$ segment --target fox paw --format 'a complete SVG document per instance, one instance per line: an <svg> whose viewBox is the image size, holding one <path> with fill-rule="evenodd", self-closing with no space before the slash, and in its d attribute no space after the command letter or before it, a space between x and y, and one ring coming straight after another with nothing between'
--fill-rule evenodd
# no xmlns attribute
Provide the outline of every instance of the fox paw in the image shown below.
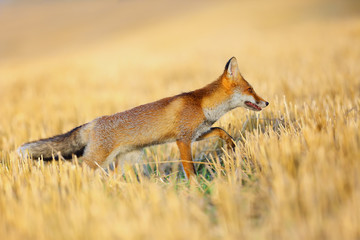
<svg viewBox="0 0 360 240"><path fill-rule="evenodd" d="M227 141L226 148L229 152L230 151L234 151L236 146L235 142L233 140L228 142Z"/></svg>

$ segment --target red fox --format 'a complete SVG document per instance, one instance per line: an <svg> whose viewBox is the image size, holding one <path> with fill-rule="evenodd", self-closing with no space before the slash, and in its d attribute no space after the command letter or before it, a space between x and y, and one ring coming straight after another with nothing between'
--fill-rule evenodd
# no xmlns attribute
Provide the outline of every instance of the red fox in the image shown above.
<svg viewBox="0 0 360 240"><path fill-rule="evenodd" d="M67 133L49 138L27 143L18 148L18 154L23 157L30 156L35 159L42 158L46 160L52 160L59 152L64 159L71 159L75 155L83 162L92 168L106 167L119 156L135 151L148 146L175 141L179 149L184 172L188 179L196 174L192 161L191 142L215 136L224 140L228 146L234 147L234 142L231 136L221 128L211 126L223 115L234 108L243 107L255 111L259 111L270 104L257 95L251 85L240 74L236 58L232 57L227 63L222 75L215 81L202 88L189 92L166 98L109 116L104 116L97 118L90 122L75 128Z"/></svg>

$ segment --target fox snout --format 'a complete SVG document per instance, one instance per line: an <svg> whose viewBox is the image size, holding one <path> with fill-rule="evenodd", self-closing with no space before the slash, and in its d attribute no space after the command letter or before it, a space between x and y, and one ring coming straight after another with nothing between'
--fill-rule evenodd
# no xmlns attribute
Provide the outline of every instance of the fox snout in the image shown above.
<svg viewBox="0 0 360 240"><path fill-rule="evenodd" d="M252 93L254 94L253 97L255 101L256 106L254 110L260 111L261 110L269 105L269 101L268 103L267 101L263 99L254 92ZM249 104L244 103L247 105ZM255 106L250 106L253 107Z"/></svg>
<svg viewBox="0 0 360 240"><path fill-rule="evenodd" d="M255 102L259 105L260 105L264 108L268 106L269 104L269 102L265 101L259 101Z"/></svg>
<svg viewBox="0 0 360 240"><path fill-rule="evenodd" d="M262 109L263 108L264 108L270 103L266 102L258 102L254 103L250 101L245 101L245 103L246 107L250 109L251 110L257 111L261 111Z"/></svg>
<svg viewBox="0 0 360 240"><path fill-rule="evenodd" d="M261 110L269 105L269 102L266 101L262 99L260 100L255 98L251 99L250 97L250 99L244 102L246 106L246 108L247 108L254 111L261 111Z"/></svg>

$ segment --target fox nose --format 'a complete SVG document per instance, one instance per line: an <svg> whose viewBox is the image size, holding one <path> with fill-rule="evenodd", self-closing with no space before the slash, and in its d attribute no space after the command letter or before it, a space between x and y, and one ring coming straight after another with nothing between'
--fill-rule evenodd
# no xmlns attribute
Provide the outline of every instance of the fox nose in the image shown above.
<svg viewBox="0 0 360 240"><path fill-rule="evenodd" d="M269 102L265 102L265 105L268 106L269 104Z"/></svg>

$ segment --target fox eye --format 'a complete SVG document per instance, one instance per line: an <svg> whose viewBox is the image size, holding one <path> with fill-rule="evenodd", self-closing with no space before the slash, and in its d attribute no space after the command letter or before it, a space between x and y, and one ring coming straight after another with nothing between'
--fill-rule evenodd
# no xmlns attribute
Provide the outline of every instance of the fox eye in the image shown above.
<svg viewBox="0 0 360 240"><path fill-rule="evenodd" d="M253 93L253 89L252 88L248 88L247 91L251 93L252 91Z"/></svg>

